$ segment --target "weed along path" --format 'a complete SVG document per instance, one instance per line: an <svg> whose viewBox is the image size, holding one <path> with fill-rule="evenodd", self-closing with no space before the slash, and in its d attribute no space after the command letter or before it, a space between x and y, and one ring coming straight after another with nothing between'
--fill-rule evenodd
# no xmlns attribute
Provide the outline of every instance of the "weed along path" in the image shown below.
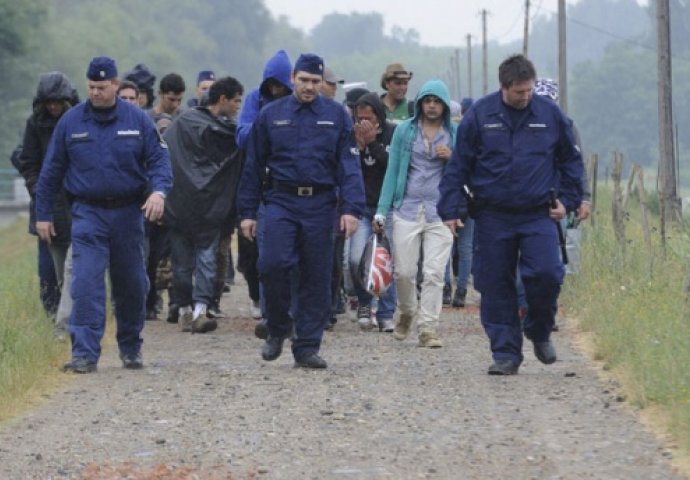
<svg viewBox="0 0 690 480"><path fill-rule="evenodd" d="M261 342L254 337L245 285L237 285L223 300L223 310L229 314L212 334L183 334L165 321L146 322L144 352L145 370L123 371L113 346L105 350L97 373L78 377L38 407L3 426L0 432L0 479L226 479L409 479L426 478L449 479L681 479L669 463L671 454L636 419L612 383L602 383L585 358L571 349L567 325L554 335L560 361L548 367L537 362L527 343L524 363L517 377L493 377L486 374L490 359L486 338L479 324L476 305L461 309L444 309L441 330L444 347L436 350L419 349L415 337L399 343L388 334L362 331L343 315L333 331L326 333L322 352L330 367L324 371L295 370L288 347L276 362L263 362L258 354Z"/></svg>

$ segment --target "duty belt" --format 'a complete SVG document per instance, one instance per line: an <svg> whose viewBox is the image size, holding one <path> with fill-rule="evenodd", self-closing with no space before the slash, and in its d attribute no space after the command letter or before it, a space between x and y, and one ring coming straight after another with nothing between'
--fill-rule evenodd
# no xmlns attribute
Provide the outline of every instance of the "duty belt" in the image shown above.
<svg viewBox="0 0 690 480"><path fill-rule="evenodd" d="M92 206L108 209L122 208L137 203L141 203L142 199L142 196L118 197L111 197L96 199L77 196L73 196L73 201Z"/></svg>
<svg viewBox="0 0 690 480"><path fill-rule="evenodd" d="M334 190L334 186L321 184L311 185L306 185L298 186L280 183L273 181L273 189L282 192L300 196L313 196L322 193L329 192Z"/></svg>

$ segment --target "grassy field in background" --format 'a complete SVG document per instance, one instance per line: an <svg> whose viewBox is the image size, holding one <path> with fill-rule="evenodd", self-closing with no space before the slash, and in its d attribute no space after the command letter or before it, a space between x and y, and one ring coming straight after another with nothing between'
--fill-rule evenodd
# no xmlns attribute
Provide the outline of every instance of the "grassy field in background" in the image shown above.
<svg viewBox="0 0 690 480"><path fill-rule="evenodd" d="M611 371L619 380L632 405L655 412L655 420L665 431L659 433L670 433L686 460L690 454L690 336L689 299L683 290L690 271L690 237L683 227L668 232L665 253L659 235L659 216L650 217L652 245L651 250L645 245L639 204L632 198L627 209L625 245L620 245L616 239L611 222L611 194L605 191L600 193L594 227L588 220L583 231L582 272L577 276L569 276L562 299L570 315L576 316L580 328L593 334L595 359L603 361L605 369Z"/></svg>
<svg viewBox="0 0 690 480"><path fill-rule="evenodd" d="M54 342L52 336L52 323L44 312L38 297L38 285L36 257L36 239L26 232L26 220L20 220L0 231L0 317L0 423L15 415L66 379L66 375L60 374L58 368L68 356L68 344Z"/></svg>

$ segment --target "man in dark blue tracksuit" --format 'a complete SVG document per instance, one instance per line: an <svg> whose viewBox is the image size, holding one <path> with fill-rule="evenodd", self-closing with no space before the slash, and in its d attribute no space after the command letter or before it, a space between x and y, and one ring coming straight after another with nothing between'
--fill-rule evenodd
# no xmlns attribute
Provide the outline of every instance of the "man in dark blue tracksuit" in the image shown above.
<svg viewBox="0 0 690 480"><path fill-rule="evenodd" d="M525 286L528 306L534 321L523 334L533 342L535 355L543 363L553 363L557 356L549 337L555 320L552 306L557 300L564 273L560 255L556 222L580 206L582 195L582 161L569 121L554 102L532 94L536 73L532 63L520 54L505 59L499 68L500 91L478 100L466 113L459 128L456 145L440 185L441 195L438 205L438 213L453 232L461 224L468 207L463 191L465 184L474 196L475 238L473 273L475 286L481 293L481 321L490 341L494 362L487 373L495 375L516 374L522 361L522 329L518 315L515 279L517 265ZM551 189L557 194L556 208L549 208Z"/></svg>
<svg viewBox="0 0 690 480"><path fill-rule="evenodd" d="M168 152L148 115L137 107L118 98L116 92L119 84L115 62L107 57L95 57L87 70L89 99L68 111L57 124L48 149L37 187L37 231L42 239L49 241L55 234L52 222L52 205L56 194L63 186L72 202L72 217L73 276L70 292L73 298L73 308L68 327L72 343L72 360L64 366L67 371L85 373L94 372L101 352L100 343L105 327L105 269L109 267L117 321L117 340L124 368L135 369L143 367L140 350L148 282L144 269L143 250L144 220L157 221L162 217L165 196L173 185Z"/></svg>
<svg viewBox="0 0 690 480"><path fill-rule="evenodd" d="M298 300L294 311L295 333L292 349L297 366L308 368L326 368L326 363L318 354L324 329L328 322L330 313L330 280L333 252L333 221L336 205L336 194L340 195L342 203L340 226L347 236L354 232L364 205L364 191L357 150L354 143L351 120L342 106L317 94L323 78L323 60L314 54L304 54L297 60L292 74L293 94L273 101L262 109L252 128L247 150L247 159L238 193L238 207L243 235L252 240L256 232L256 214L262 194L265 207L263 243L259 246L259 271L265 291L269 335L262 349L262 357L268 361L277 359L281 354L283 341L290 333L290 272L297 266L299 271Z"/></svg>

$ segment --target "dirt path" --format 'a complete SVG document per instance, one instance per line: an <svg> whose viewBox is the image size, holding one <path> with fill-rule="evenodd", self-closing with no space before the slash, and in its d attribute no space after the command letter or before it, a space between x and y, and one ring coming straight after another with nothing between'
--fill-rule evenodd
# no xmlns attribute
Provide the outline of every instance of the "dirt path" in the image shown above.
<svg viewBox="0 0 690 480"><path fill-rule="evenodd" d="M213 334L197 335L183 334L167 322L146 322L144 351L146 367L143 371L123 371L114 348L104 353L97 374L83 376L35 410L0 430L0 479L156 478L367 479L484 479L491 478L540 479L676 479L666 452L623 406L612 385L602 384L584 358L570 347L566 331L554 335L560 361L549 367L537 362L526 344L526 359L518 376L502 378L485 375L490 359L486 338L478 323L476 307L444 310L441 332L446 346L438 350L417 349L414 338L398 343L388 334L361 331L344 316L331 334L327 332L321 354L330 362L327 371L294 370L289 348L277 362L265 363L259 358L260 341L254 337L244 286L238 285L223 300L223 309L230 314Z"/></svg>

